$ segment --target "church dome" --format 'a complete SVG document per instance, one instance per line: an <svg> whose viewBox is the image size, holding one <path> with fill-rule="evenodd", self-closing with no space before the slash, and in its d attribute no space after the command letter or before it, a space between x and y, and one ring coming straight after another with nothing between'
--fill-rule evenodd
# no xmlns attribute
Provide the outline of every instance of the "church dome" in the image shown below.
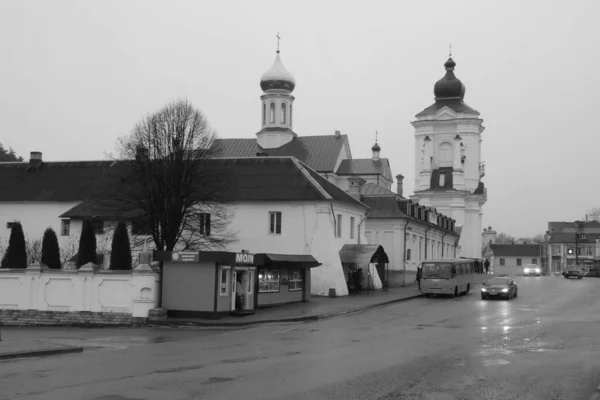
<svg viewBox="0 0 600 400"><path fill-rule="evenodd" d="M262 75L260 83L261 89L264 91L272 89L282 89L291 92L295 89L295 78L283 65L280 58L279 51L277 51L277 55L273 64L269 70Z"/></svg>
<svg viewBox="0 0 600 400"><path fill-rule="evenodd" d="M434 94L436 99L464 98L465 90L465 86L454 74L454 67L457 65L451 57L444 64L446 71L446 75L435 83L434 88Z"/></svg>
<svg viewBox="0 0 600 400"><path fill-rule="evenodd" d="M376 141L372 148L372 151L380 151L381 149L377 142Z"/></svg>

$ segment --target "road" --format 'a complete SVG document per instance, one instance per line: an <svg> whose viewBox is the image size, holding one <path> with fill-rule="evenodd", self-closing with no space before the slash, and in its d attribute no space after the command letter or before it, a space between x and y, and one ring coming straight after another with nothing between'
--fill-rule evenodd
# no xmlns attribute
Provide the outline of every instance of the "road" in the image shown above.
<svg viewBox="0 0 600 400"><path fill-rule="evenodd" d="M308 323L273 325L229 331L188 329L132 330L95 330L82 333L97 349L78 354L36 359L26 359L0 363L0 399L172 400L187 399L314 399L441 399L526 399L555 400L587 399L600 381L600 279L568 280L550 277L518 278L519 297L510 301L482 301L477 293L454 299L418 299L361 313ZM39 329L35 334L45 334L58 340L75 340L64 333Z"/></svg>

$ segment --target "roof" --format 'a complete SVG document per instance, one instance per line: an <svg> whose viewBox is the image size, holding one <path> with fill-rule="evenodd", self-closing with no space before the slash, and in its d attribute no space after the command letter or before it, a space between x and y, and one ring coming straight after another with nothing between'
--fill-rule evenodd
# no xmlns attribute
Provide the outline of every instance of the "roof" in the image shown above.
<svg viewBox="0 0 600 400"><path fill-rule="evenodd" d="M114 161L71 161L69 162L43 162L36 170L29 170L30 162L22 162L0 163L0 202L19 202L26 201L43 202L61 202L82 201L97 187L99 179L114 165Z"/></svg>
<svg viewBox="0 0 600 400"><path fill-rule="evenodd" d="M221 168L227 180L228 188L224 196L224 201L229 202L256 201L328 201L332 200L347 203L367 209L368 207L322 177L316 172L293 157L252 157L250 158L222 158L210 160L217 168ZM127 217L121 211L93 200L87 200L64 213L60 217L67 218L86 218L90 217L119 218Z"/></svg>
<svg viewBox="0 0 600 400"><path fill-rule="evenodd" d="M576 243L575 232L554 232L549 235L548 240L549 243ZM595 243L595 239L600 239L600 233L582 233L580 232L576 242L581 243Z"/></svg>
<svg viewBox="0 0 600 400"><path fill-rule="evenodd" d="M539 257L541 254L541 244L492 244L494 243L488 245L493 252L494 256L499 257Z"/></svg>
<svg viewBox="0 0 600 400"><path fill-rule="evenodd" d="M387 158L383 158L378 161L374 161L373 159L348 159L342 160L336 172L339 175L375 175L380 174L388 180L393 181L389 160Z"/></svg>
<svg viewBox="0 0 600 400"><path fill-rule="evenodd" d="M345 244L339 252L341 262L346 263L354 263L360 266L369 265L367 264L373 263L377 260L384 263L389 263L389 259L382 245L371 245Z"/></svg>
<svg viewBox="0 0 600 400"><path fill-rule="evenodd" d="M415 116L418 117L434 114L443 108L447 107L458 113L473 113L479 116L479 112L478 112L469 106L461 99L441 99L436 101L436 102L419 113Z"/></svg>
<svg viewBox="0 0 600 400"><path fill-rule="evenodd" d="M549 222L548 227L550 232L561 232L559 231L574 232L576 228L581 233L587 231L595 232L600 233L600 222L596 221L582 221L580 226L578 229L575 222Z"/></svg>
<svg viewBox="0 0 600 400"><path fill-rule="evenodd" d="M373 183L366 183L362 185L360 190L361 196L386 196L397 197L403 199L405 197L400 196L396 193L392 191L380 186Z"/></svg>
<svg viewBox="0 0 600 400"><path fill-rule="evenodd" d="M340 153L344 145L348 140L347 135L340 135L337 137L333 135L325 135L321 136L312 136L296 137L286 144L278 148L268 149L264 149L259 146L255 138L249 139L216 139L214 144L221 147L221 157L255 157L257 153L262 152L274 157L283 156L292 156L305 163L313 169L319 172L333 172Z"/></svg>

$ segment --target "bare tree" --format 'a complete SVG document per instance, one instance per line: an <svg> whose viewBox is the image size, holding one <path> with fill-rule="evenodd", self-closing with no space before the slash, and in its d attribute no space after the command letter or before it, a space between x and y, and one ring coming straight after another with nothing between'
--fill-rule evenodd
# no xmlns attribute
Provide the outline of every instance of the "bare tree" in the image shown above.
<svg viewBox="0 0 600 400"><path fill-rule="evenodd" d="M588 220L591 220L600 222L600 207L597 207L587 211L586 215L587 215Z"/></svg>
<svg viewBox="0 0 600 400"><path fill-rule="evenodd" d="M221 150L215 144L216 136L204 115L184 99L169 104L157 112L149 115L138 122L130 135L118 140L118 165L111 169L108 186L103 188L102 201L114 210L118 210L120 219L147 223L157 250L203 250L220 249L235 240L233 233L226 231L231 215L224 204L229 179L224 164L215 159Z"/></svg>
<svg viewBox="0 0 600 400"><path fill-rule="evenodd" d="M32 239L28 237L26 240L27 264L30 265L36 262L41 262L42 246L42 240L38 238Z"/></svg>
<svg viewBox="0 0 600 400"><path fill-rule="evenodd" d="M501 244L510 244L515 242L516 240L514 236L501 232L502 233L498 233L496 237L496 243Z"/></svg>

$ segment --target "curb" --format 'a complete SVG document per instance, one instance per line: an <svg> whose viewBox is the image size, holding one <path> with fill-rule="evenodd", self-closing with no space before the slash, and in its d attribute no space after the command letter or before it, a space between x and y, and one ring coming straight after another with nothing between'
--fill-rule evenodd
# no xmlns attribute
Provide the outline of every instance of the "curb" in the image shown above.
<svg viewBox="0 0 600 400"><path fill-rule="evenodd" d="M72 353L79 353L83 352L83 347L70 347L68 348L60 348L48 349L29 351L13 352L7 353L0 353L0 360L7 360L21 358L41 357L48 356L65 354Z"/></svg>
<svg viewBox="0 0 600 400"><path fill-rule="evenodd" d="M212 327L239 327L264 324L272 323L301 322L315 321L330 318L341 315L355 313L392 304L406 301L422 297L424 297L423 293L418 295L410 296L369 305L346 310L328 313L298 317L297 317L263 320L256 321L238 322L217 322L175 321L171 322L167 320L163 321L149 321L149 325L176 326L189 326Z"/></svg>

